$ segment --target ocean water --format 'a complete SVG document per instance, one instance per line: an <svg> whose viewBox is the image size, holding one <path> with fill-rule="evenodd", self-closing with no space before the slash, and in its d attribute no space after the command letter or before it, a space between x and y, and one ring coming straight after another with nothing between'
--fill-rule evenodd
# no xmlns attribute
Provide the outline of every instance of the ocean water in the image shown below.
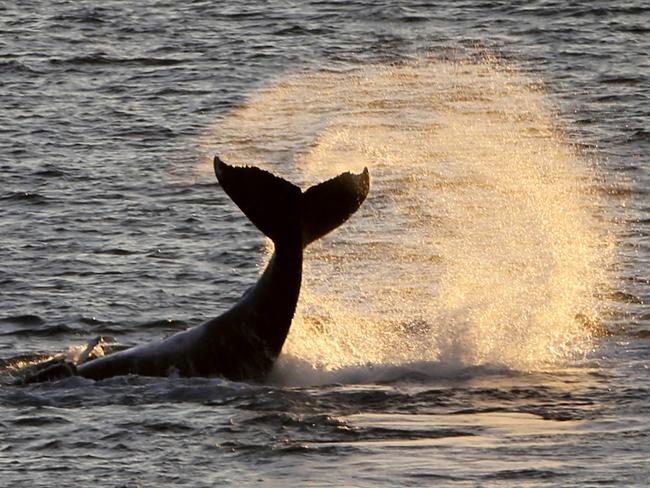
<svg viewBox="0 0 650 488"><path fill-rule="evenodd" d="M646 2L429 2L311 1L233 2L29 1L0 3L0 289L0 486L127 486L646 486L650 477L648 360L650 353L650 196L650 8ZM119 377L97 382L75 377L26 387L9 385L22 367L53 356L75 357L89 340L101 335L121 345L138 345L195 325L229 308L256 279L272 248L218 187L209 163L215 153L230 163L259 165L306 187L344 171L370 168L372 190L362 208L340 229L307 248L299 307L281 357L266 384L236 383L217 378L167 378Z"/></svg>

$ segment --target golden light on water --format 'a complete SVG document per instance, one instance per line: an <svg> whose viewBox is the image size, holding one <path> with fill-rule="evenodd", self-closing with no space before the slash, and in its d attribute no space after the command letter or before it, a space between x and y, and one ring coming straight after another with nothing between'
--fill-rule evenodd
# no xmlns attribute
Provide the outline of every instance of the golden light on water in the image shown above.
<svg viewBox="0 0 650 488"><path fill-rule="evenodd" d="M592 341L583 316L596 323L600 306L595 294L607 281L608 237L596 213L601 204L592 189L594 174L592 165L564 140L549 97L534 80L512 68L490 61L471 63L426 61L396 66L341 66L329 71L292 75L253 95L247 104L216 124L201 146L233 163L261 165L305 187L344 171L370 167L372 191L362 209L346 224L308 249L299 308L279 368L297 364L325 372L362 364L434 363L461 367L487 364L529 370L570 359L589 350Z"/></svg>

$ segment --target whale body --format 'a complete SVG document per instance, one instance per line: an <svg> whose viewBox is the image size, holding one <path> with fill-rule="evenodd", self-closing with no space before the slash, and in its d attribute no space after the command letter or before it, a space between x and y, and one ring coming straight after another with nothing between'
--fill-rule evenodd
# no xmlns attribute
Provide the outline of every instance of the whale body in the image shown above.
<svg viewBox="0 0 650 488"><path fill-rule="evenodd" d="M367 168L360 174L345 173L303 191L292 183L259 168L230 166L214 156L214 168L218 183L255 226L273 241L274 252L263 274L232 308L215 318L162 340L113 353L103 357L78 364L61 361L21 381L27 383L75 375L98 380L119 375L168 376L218 376L237 381L263 381L281 352L295 312L301 286L303 251L306 246L342 224L361 206L369 191L369 176Z"/></svg>

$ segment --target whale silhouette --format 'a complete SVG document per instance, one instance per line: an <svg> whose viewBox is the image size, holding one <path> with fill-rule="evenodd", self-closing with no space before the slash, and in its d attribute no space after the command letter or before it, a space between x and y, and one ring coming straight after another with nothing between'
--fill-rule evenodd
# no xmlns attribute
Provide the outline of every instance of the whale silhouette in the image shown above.
<svg viewBox="0 0 650 488"><path fill-rule="evenodd" d="M279 355L289 331L300 292L302 273L303 250L307 245L341 225L357 210L366 198L369 188L369 176L367 168L360 174L345 173L303 191L292 183L259 168L230 166L214 156L214 172L223 189L256 227L273 241L274 252L265 270L258 280L233 307L218 317L159 341L127 349L81 363L58 361L22 379L20 383L31 383L75 375L97 380L120 375L167 376L218 376L237 381L263 381Z"/></svg>

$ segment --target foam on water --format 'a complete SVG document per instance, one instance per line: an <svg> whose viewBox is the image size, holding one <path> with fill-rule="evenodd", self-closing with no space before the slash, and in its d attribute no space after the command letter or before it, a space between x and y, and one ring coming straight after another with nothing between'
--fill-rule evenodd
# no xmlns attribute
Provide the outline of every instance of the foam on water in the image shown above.
<svg viewBox="0 0 650 488"><path fill-rule="evenodd" d="M539 83L516 69L493 60L458 62L424 60L402 65L340 66L328 71L297 74L281 80L253 96L247 104L216 123L201 145L208 153L216 152L231 163L261 165L306 187L343 171L370 167L372 191L362 209L339 230L311 246L306 253L304 283L298 309L278 370L289 377L304 376L307 369L327 374L369 364L399 366L413 364L464 368L489 365L529 371L568 361L590 350L592 332L588 325L598 323L601 306L596 294L608 281L606 270L611 259L611 240L598 213L599 199L593 190L594 166L563 138L550 98Z"/></svg>

